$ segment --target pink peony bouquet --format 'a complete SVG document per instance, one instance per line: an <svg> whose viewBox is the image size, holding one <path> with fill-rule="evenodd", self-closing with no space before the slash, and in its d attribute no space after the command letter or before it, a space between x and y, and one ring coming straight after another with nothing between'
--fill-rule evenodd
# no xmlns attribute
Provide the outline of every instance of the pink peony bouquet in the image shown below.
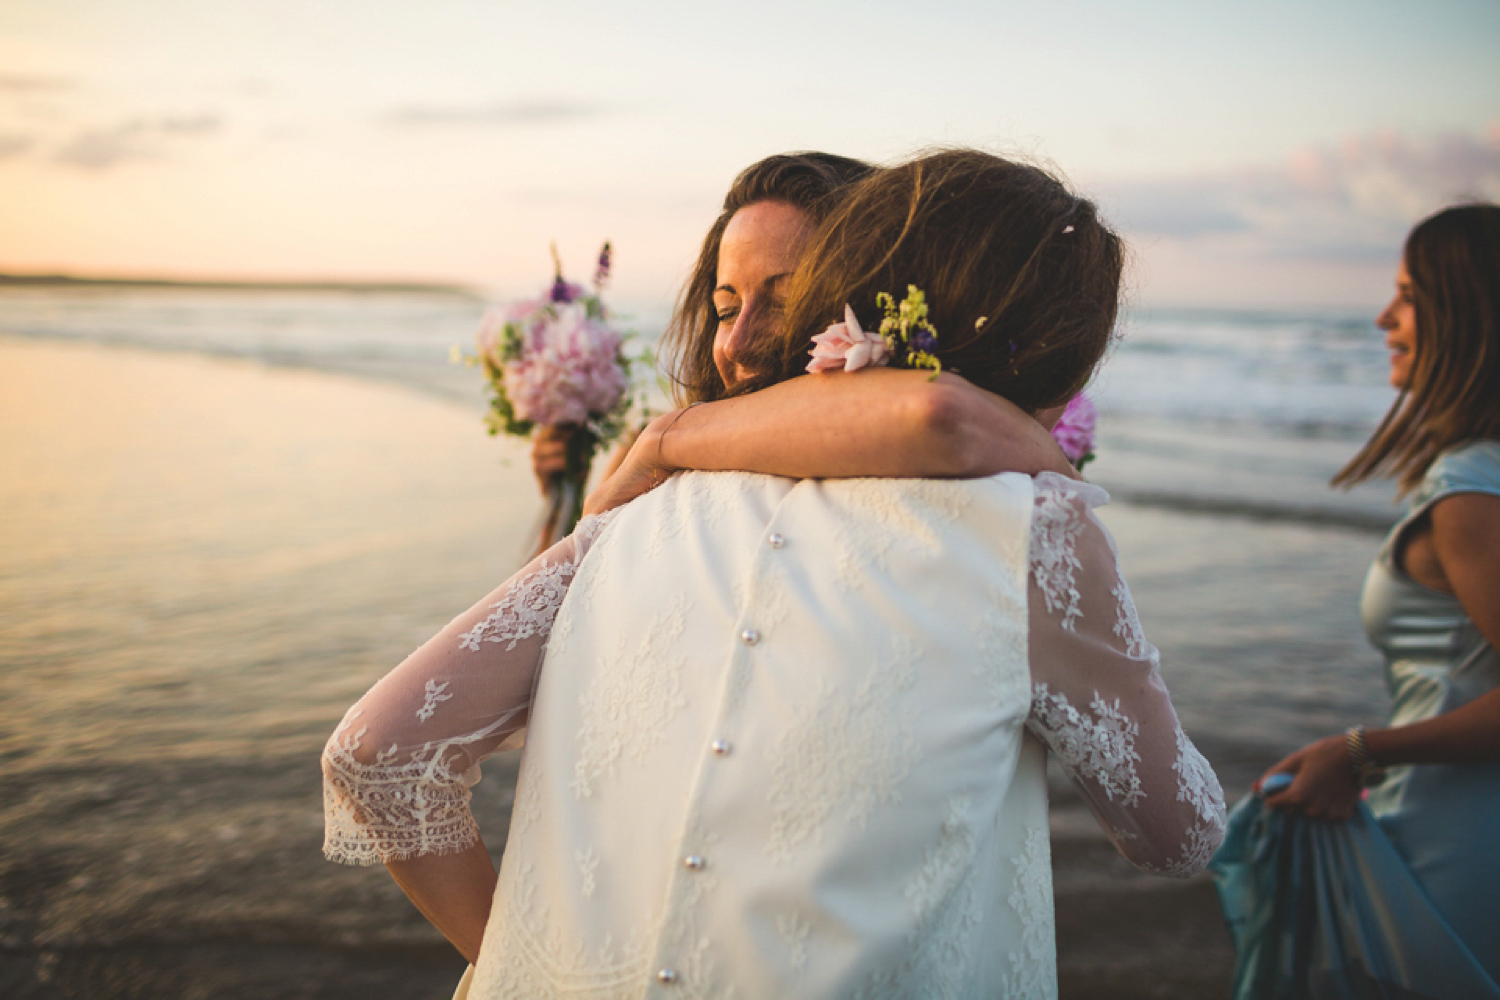
<svg viewBox="0 0 1500 1000"><path fill-rule="evenodd" d="M1070 400L1051 433L1065 455L1079 471L1085 464L1095 458L1094 447L1097 412L1095 405L1085 394L1079 393Z"/></svg>
<svg viewBox="0 0 1500 1000"><path fill-rule="evenodd" d="M491 433L529 437L538 425L568 429L568 468L550 493L551 509L541 537L542 548L568 533L580 517L588 471L598 449L621 435L633 400L631 362L624 350L627 336L614 328L600 296L609 274L612 250L607 242L600 253L592 294L582 286L564 279L554 246L555 278L541 296L490 309L482 320L477 339L478 357L470 360L484 368L491 394L487 423Z"/></svg>

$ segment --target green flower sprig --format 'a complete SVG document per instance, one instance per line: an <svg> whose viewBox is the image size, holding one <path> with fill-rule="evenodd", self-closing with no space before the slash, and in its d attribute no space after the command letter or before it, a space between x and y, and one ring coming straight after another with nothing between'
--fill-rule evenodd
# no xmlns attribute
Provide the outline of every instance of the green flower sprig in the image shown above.
<svg viewBox="0 0 1500 1000"><path fill-rule="evenodd" d="M897 365L915 369L922 368L932 370L934 379L943 367L935 353L937 349L937 331L928 319L928 308L923 290L909 283L906 297L897 303L891 294L883 291L876 294L876 304L885 312L877 333L885 340Z"/></svg>

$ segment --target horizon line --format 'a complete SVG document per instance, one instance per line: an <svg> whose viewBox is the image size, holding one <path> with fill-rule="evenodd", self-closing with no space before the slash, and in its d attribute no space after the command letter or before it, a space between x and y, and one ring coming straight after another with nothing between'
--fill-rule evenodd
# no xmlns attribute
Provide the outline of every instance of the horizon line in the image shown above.
<svg viewBox="0 0 1500 1000"><path fill-rule="evenodd" d="M483 299L483 293L476 287L455 282L367 279L327 279L169 278L150 276L108 276L59 273L26 273L0 272L0 287L101 287L200 290L248 291L385 292L444 294Z"/></svg>

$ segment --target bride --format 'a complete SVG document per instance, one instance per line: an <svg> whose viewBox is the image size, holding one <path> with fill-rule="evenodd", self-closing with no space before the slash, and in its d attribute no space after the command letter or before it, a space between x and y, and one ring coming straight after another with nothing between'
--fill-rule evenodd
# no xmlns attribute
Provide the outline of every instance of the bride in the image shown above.
<svg viewBox="0 0 1500 1000"><path fill-rule="evenodd" d="M1125 857L1163 874L1191 875L1208 860L1222 833L1223 806L1215 777L1178 727L1109 541L1091 511L1103 493L1065 478L797 481L735 473L688 473L580 530L460 617L364 697L332 736L324 757L330 857L392 867L414 900L471 960L479 959L471 996L1055 996L1044 757L1038 736L1069 770ZM878 324L877 292L902 293L910 283L927 292L936 344L918 324L899 356L926 351L1032 413L1062 403L1086 382L1106 345L1115 313L1122 248L1090 206L1040 171L974 152L941 152L867 178L819 228L794 279L777 346L751 387L791 377L812 334L852 307L844 344ZM525 721L530 724L511 833L491 909L486 855L466 807L479 761ZM921 318L915 289L904 296L908 320ZM546 668L533 698L530 685L546 643Z"/></svg>

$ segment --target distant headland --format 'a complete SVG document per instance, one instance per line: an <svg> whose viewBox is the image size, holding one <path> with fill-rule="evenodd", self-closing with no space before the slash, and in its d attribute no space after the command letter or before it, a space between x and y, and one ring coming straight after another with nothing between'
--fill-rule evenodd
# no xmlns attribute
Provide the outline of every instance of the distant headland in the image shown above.
<svg viewBox="0 0 1500 1000"><path fill-rule="evenodd" d="M11 287L96 288L234 291L435 294L480 298L481 292L463 285L426 282L372 281L260 280L210 279L206 280L135 277L99 277L62 274L22 274L0 273L0 288Z"/></svg>

